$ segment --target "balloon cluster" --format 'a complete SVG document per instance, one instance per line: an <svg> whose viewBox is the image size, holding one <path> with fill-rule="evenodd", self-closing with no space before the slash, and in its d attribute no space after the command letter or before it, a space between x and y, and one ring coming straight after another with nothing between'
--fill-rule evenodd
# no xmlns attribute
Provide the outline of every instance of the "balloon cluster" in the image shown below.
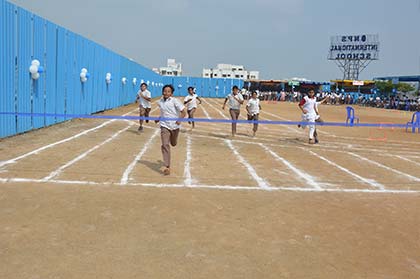
<svg viewBox="0 0 420 279"><path fill-rule="evenodd" d="M40 75L40 73L43 73L44 69L41 65L40 67L40 62L38 60L34 60L31 62L31 66L29 67L29 71L31 74L32 79L36 80L39 79Z"/></svg>
<svg viewBox="0 0 420 279"><path fill-rule="evenodd" d="M90 76L90 74L89 74L87 69L86 68L82 68L81 70L80 77L81 82L84 83L87 81Z"/></svg>
<svg viewBox="0 0 420 279"><path fill-rule="evenodd" d="M105 79L107 84L110 84L112 80L111 72L110 74L109 71L106 75L106 79Z"/></svg>
<svg viewBox="0 0 420 279"><path fill-rule="evenodd" d="M125 77L124 76L121 80L121 81L124 86L127 82L127 78Z"/></svg>
<svg viewBox="0 0 420 279"><path fill-rule="evenodd" d="M132 80L133 86L136 86L137 84L137 78L133 78Z"/></svg>

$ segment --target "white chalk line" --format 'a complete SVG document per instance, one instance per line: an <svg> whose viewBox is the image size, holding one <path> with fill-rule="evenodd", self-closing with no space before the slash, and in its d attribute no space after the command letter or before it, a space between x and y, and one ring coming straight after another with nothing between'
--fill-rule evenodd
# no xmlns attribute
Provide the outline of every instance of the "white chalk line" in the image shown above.
<svg viewBox="0 0 420 279"><path fill-rule="evenodd" d="M205 103L209 105L212 109L219 113L224 119L229 119L228 117L214 106L208 101L206 100L204 100Z"/></svg>
<svg viewBox="0 0 420 279"><path fill-rule="evenodd" d="M413 181L419 182L420 180L420 178L416 177L406 173L400 171L375 161L354 153L352 152L345 152L363 161L365 161L384 169L388 170L405 177Z"/></svg>
<svg viewBox="0 0 420 279"><path fill-rule="evenodd" d="M257 183L259 187L266 189L268 189L271 187L270 186L264 179L259 176L258 175L253 167L242 157L238 151L233 145L231 140L225 140L225 142L231 150L235 155L237 159L241 164L245 166L249 173L252 177Z"/></svg>
<svg viewBox="0 0 420 279"><path fill-rule="evenodd" d="M348 173L349 174L354 177L355 177L359 178L357 179L372 186L379 189L384 188L384 186L374 180L364 178L333 162L323 157L321 157L328 161L331 165L334 165L341 170ZM225 139L212 136L198 135L196 134L192 136L210 139L225 140ZM247 141L234 139L233 142L235 142L247 144L256 145L261 144L251 141ZM265 145L270 146L284 148L289 148L279 144L274 144L268 143ZM324 149L327 151L334 152L347 153L347 151L337 150L332 150ZM298 146L295 147L303 150L307 150L307 148ZM248 138L244 136L243 136L241 137ZM225 134L221 134L219 135L223 135ZM321 155L316 154L319 156Z"/></svg>
<svg viewBox="0 0 420 279"><path fill-rule="evenodd" d="M243 142L246 143L251 144L248 142ZM217 138L216 137L216 139L217 139Z"/></svg>
<svg viewBox="0 0 420 279"><path fill-rule="evenodd" d="M122 185L126 185L128 183L129 177L131 173L134 169L137 163L143 156L150 146L155 138L159 135L159 132L160 130L156 128L155 132L153 134L146 143L141 150L136 156L134 159L128 166L124 172L120 180L120 184Z"/></svg>
<svg viewBox="0 0 420 279"><path fill-rule="evenodd" d="M388 148L384 147L383 150L377 149L372 149L364 148L364 146L359 144L360 146L361 147L352 146L351 149L365 150L381 152L388 151L393 150L391 151L396 151L395 148ZM359 139L360 138L338 136L327 132L322 132L335 138L347 138L354 141L355 139ZM274 114L264 111L261 112L264 113L281 120L286 121L290 121L290 120ZM298 133L302 134L304 132L300 129L287 126L288 130L292 131L294 135L295 135L297 131ZM347 146L350 145L344 142L337 142L329 140L328 143L333 143L331 144L338 145ZM207 101L206 103L207 103L215 110L226 119L228 119L223 113L222 115L222 111L218 109L211 105L211 103ZM276 139L279 137L267 135L263 135L267 138L272 138ZM413 152L413 151L407 148L408 149L400 150L400 152ZM265 130L272 131L274 129L270 129L264 126L261 127ZM338 148L331 145L330 144L329 149L334 148ZM246 119L242 116L241 114L241 118ZM259 139L262 140L266 140L264 139ZM272 119L268 119L266 120L270 120ZM386 145L389 146L389 144ZM343 152L342 149L341 152ZM272 134L271 132L269 133Z"/></svg>
<svg viewBox="0 0 420 279"><path fill-rule="evenodd" d="M77 162L81 160L91 153L98 149L104 145L112 141L117 138L120 134L126 131L130 128L131 128L133 124L131 123L126 127L113 134L112 136L99 144L96 145L85 152L81 154L65 164L59 167L59 168L52 172L47 176L42 179L43 180L47 181L59 176L64 170Z"/></svg>
<svg viewBox="0 0 420 279"><path fill-rule="evenodd" d="M369 139L365 138L360 138L344 136L341 136L324 131L317 131L323 134L325 134L334 138L338 138L352 140L352 141L356 140L360 140L369 141ZM402 146L407 146L404 144L419 144L419 143L407 141L401 141L387 140L387 145ZM264 111L262 112L265 113L275 118L285 121L292 121L290 120L277 115ZM294 129L298 130L300 129L292 128L290 129Z"/></svg>
<svg viewBox="0 0 420 279"><path fill-rule="evenodd" d="M211 105L210 102L207 102L210 106L226 119L230 119L229 117L225 115L225 112L220 109L218 109L218 108ZM247 118L243 116L242 112L239 117L244 120L247 120ZM259 126L263 128L262 129L270 131L272 130L264 126ZM247 113L246 110L245 113ZM238 136L240 136L239 134Z"/></svg>
<svg viewBox="0 0 420 279"><path fill-rule="evenodd" d="M417 162L403 157L398 155L389 155L387 156L394 157L394 156L402 160L409 162L418 166L420 166L420 163Z"/></svg>
<svg viewBox="0 0 420 279"><path fill-rule="evenodd" d="M207 119L212 119L207 111L204 106L200 106L200 107L205 115Z"/></svg>
<svg viewBox="0 0 420 279"><path fill-rule="evenodd" d="M99 129L115 121L116 121L116 119L112 119L112 120L107 121L95 127L89 129L67 138L41 147L29 152L22 155L9 160L3 161L0 164L0 168L10 164L13 164L17 162L17 161L38 153L45 150L55 146L75 139L87 134L91 132ZM132 113L136 111L137 109L124 114L123 116L125 116Z"/></svg>
<svg viewBox="0 0 420 279"><path fill-rule="evenodd" d="M379 183L374 180L365 178L357 174L356 174L349 170L341 166L314 152L309 150L309 153L317 157L331 165L352 176L356 179L371 186L380 190L385 190L385 186Z"/></svg>
<svg viewBox="0 0 420 279"><path fill-rule="evenodd" d="M316 148L317 150L334 151L338 152L345 153L342 147L334 146L339 144L353 150L363 151L376 152L380 155L385 156L394 156L384 153L392 151L397 152L403 155L411 156L415 156L411 150L409 154L402 153L406 151L399 151L394 148L386 149L380 150L382 149L364 148L346 144L342 144L331 141L328 141L329 144L328 147L323 147L322 145L312 146L312 148ZM263 134L262 136L257 138L258 140L273 144L273 146L276 146L274 142L278 141L281 135L275 136L267 135ZM240 138L248 139L249 137L241 135L235 135ZM209 131L220 131L220 129L216 129L208 128ZM284 148L288 148L291 146L285 145L279 146ZM215 133L218 135L224 135L226 134L220 133ZM295 147L300 148L302 147L292 146ZM414 154L418 154L415 151Z"/></svg>
<svg viewBox="0 0 420 279"><path fill-rule="evenodd" d="M286 119L282 117L276 115L268 112L266 111L262 111L262 113L269 115L275 118L279 119L283 121L291 121L288 119ZM297 128L291 127L289 127L289 125L284 126L289 130L294 132L294 133L298 132L302 133L303 131ZM272 119L267 119L270 120Z"/></svg>
<svg viewBox="0 0 420 279"><path fill-rule="evenodd" d="M212 119L212 118L208 112L202 104L200 107L205 115L206 118L208 119ZM205 123L205 126L199 126L197 127L196 125L196 129L197 128L212 126L217 126L217 123ZM206 103L206 102L203 98L203 102Z"/></svg>
<svg viewBox="0 0 420 279"><path fill-rule="evenodd" d="M394 194L420 194L420 190L391 190L357 189L343 189L331 188L333 189L326 188L318 189L312 188L292 187L294 186L287 187L283 186L279 187L269 187L265 188L250 186L216 185L196 185L192 188L188 187L183 184L143 183L129 183L124 185L120 183L105 182L79 181L57 180L44 181L40 179L12 178L0 178L0 183L6 184L7 183L26 183L30 184L37 183L41 184L76 185L101 186L136 186L156 188L174 188L197 189L226 190L235 190L258 191L264 191L271 192L275 191L292 192L298 192L321 193L325 192L346 193Z"/></svg>
<svg viewBox="0 0 420 279"><path fill-rule="evenodd" d="M384 150L373 149L368 146L364 146L359 144L360 147L352 146L351 149L366 150L373 151L382 152L385 150L395 151L402 152L410 152L410 154L413 154L413 150L406 148L403 149L405 150L395 150L395 148L393 148L387 149L384 145ZM339 136L325 132L324 133L334 138L346 138L351 140L354 142L355 139L362 139L364 138L346 137ZM285 126L291 131L290 135L296 135L296 131L297 132L301 134L304 132L301 129L289 127L290 126ZM279 119L286 121L290 121L291 120L276 115L271 113L262 111L262 113L265 113ZM333 142L330 140L327 142L335 144L336 145L348 146L350 144L343 142ZM272 131L274 129L270 129L264 126L261 127L265 130ZM212 108L215 110L220 114L223 113L218 109L214 107ZM330 144L329 149L334 148L340 148L331 145ZM272 139L273 137L269 135L262 135L268 137ZM281 130L278 132L284 133L284 129L282 132ZM402 146L404 145L399 145L395 144L398 146ZM225 119L229 119L226 116ZM419 154L420 156L420 153L416 153L414 154ZM243 116L240 117L245 119ZM274 138L278 138L278 137L273 136L275 137ZM273 120L271 119L266 119L269 120ZM268 134L272 134L271 132ZM265 139L261 139L259 140L263 140Z"/></svg>
<svg viewBox="0 0 420 279"><path fill-rule="evenodd" d="M184 165L184 185L190 187L191 187L193 182L191 172L191 162L192 158L191 151L192 140L190 135L187 135L186 146L186 159Z"/></svg>
<svg viewBox="0 0 420 279"><path fill-rule="evenodd" d="M259 143L260 146L270 154L278 161L282 163L288 167L288 168L305 181L311 186L316 189L322 189L322 188L319 183L317 183L315 178L308 174L304 173L298 169L291 163L282 157L280 156L269 148L261 143Z"/></svg>

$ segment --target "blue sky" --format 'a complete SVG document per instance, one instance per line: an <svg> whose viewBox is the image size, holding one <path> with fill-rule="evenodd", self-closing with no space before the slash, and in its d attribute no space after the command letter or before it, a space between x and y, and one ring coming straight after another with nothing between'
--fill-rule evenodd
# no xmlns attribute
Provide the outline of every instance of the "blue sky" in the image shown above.
<svg viewBox="0 0 420 279"><path fill-rule="evenodd" d="M378 76L389 75L409 75L420 74L420 0L354 0L350 1L334 0L216 0L209 1L195 0L153 0L149 1L137 0L74 0L70 1L58 0L13 0L14 3L105 46L150 68L165 65L167 58L174 58L183 65L185 75L201 76L202 68L212 68L218 63L242 64L249 70L260 70L261 78L272 79L303 77L314 80L328 80L342 77L340 70L333 62L327 60L330 36L345 34L380 34L380 60L374 62L362 73L361 78L368 79Z"/></svg>

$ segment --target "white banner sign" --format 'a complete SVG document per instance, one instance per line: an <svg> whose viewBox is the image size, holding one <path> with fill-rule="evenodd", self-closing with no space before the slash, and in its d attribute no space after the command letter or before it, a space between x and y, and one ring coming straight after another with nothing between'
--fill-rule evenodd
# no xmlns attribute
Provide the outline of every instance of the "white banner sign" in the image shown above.
<svg viewBox="0 0 420 279"><path fill-rule="evenodd" d="M364 81L360 81L354 80L353 83L354 86L363 86L364 85Z"/></svg>
<svg viewBox="0 0 420 279"><path fill-rule="evenodd" d="M352 35L350 36L335 36L331 37L331 42L328 59L331 60L379 60L379 35Z"/></svg>

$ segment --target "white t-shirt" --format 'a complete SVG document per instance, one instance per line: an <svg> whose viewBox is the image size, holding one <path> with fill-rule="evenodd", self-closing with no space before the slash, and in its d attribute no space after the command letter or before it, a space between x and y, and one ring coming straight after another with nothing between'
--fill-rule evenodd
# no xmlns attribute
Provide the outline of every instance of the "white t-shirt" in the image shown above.
<svg viewBox="0 0 420 279"><path fill-rule="evenodd" d="M301 100L300 105L304 106L303 107L303 109L307 111L306 115L311 115L315 116L316 114L315 110L316 102L316 98L310 98L307 96L306 96Z"/></svg>
<svg viewBox="0 0 420 279"><path fill-rule="evenodd" d="M187 109L189 110L193 110L191 109L197 108L197 97L199 97L195 94L192 95L188 94L184 99L184 103L189 100L191 100L191 101L187 103Z"/></svg>
<svg viewBox="0 0 420 279"><path fill-rule="evenodd" d="M173 97L169 97L166 101L162 97L161 99L158 104L158 105L160 109L160 117L163 118L178 118L180 117L180 113L185 107L179 100ZM179 127L181 126L176 124L176 120L162 120L164 121L160 121L160 126L166 128L170 130L175 130L181 128Z"/></svg>
<svg viewBox="0 0 420 279"><path fill-rule="evenodd" d="M151 94L150 91L147 90L143 91L139 90L137 94L138 94L139 98L139 105L143 107L144 108L151 108L151 102L143 98L143 96L149 98L151 98Z"/></svg>
<svg viewBox="0 0 420 279"><path fill-rule="evenodd" d="M228 104L230 109L240 110L240 108L241 104L235 99L235 96L238 100L243 101L244 99L243 97L239 92L236 96L232 93L226 96L226 97L228 100Z"/></svg>
<svg viewBox="0 0 420 279"><path fill-rule="evenodd" d="M249 112L253 115L259 114L260 110L260 101L259 99L255 99L251 98L251 100L250 98L247 104L248 109L249 107Z"/></svg>

